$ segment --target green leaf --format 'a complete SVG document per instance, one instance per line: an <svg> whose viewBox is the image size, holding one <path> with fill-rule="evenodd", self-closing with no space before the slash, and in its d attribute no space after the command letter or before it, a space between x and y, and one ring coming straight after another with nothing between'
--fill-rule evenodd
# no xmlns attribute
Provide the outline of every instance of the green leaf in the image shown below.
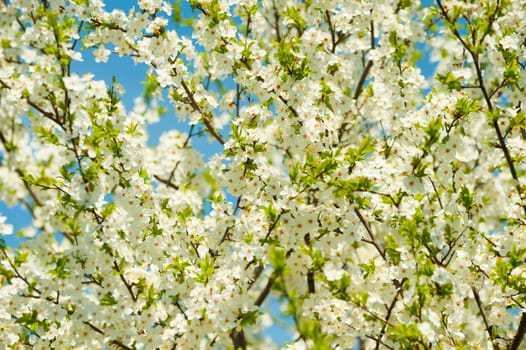
<svg viewBox="0 0 526 350"><path fill-rule="evenodd" d="M439 296L444 297L448 297L453 295L453 285L451 282L447 282L445 283L436 285L437 293Z"/></svg>
<svg viewBox="0 0 526 350"><path fill-rule="evenodd" d="M286 270L287 265L286 264L286 253L284 249L280 247L271 247L270 251L270 255L269 257L271 265L273 266L274 272L277 276L283 275Z"/></svg>
<svg viewBox="0 0 526 350"><path fill-rule="evenodd" d="M56 259L55 262L55 267L51 270L49 270L49 273L58 277L62 279L66 278L70 276L70 272L67 268L68 259L64 256L61 257Z"/></svg>
<svg viewBox="0 0 526 350"><path fill-rule="evenodd" d="M38 316L38 312L36 310L32 310L31 312L24 313L19 317L15 320L15 323L22 325L26 327L33 333L37 331L39 326Z"/></svg>
<svg viewBox="0 0 526 350"><path fill-rule="evenodd" d="M181 222L186 222L187 219L191 217L192 217L193 213L192 207L188 206L178 212L178 217Z"/></svg>
<svg viewBox="0 0 526 350"><path fill-rule="evenodd" d="M462 205L468 210L474 206L474 199L468 188L464 185L462 185L459 195L459 200Z"/></svg>
<svg viewBox="0 0 526 350"><path fill-rule="evenodd" d="M146 301L145 305L143 306L143 310L145 310L151 307L156 305L157 300L159 300L160 295L155 289L153 285L150 285L148 289L145 297Z"/></svg>
<svg viewBox="0 0 526 350"><path fill-rule="evenodd" d="M358 265L363 271L364 275L363 278L366 279L371 275L373 275L375 271L375 264L374 259L370 259L367 263L362 263Z"/></svg>
<svg viewBox="0 0 526 350"><path fill-rule="evenodd" d="M388 326L388 334L392 337L394 341L399 342L402 346L407 346L412 344L412 342L419 341L422 336L420 331L415 323L405 324L407 323L400 323L393 326Z"/></svg>
<svg viewBox="0 0 526 350"><path fill-rule="evenodd" d="M104 218L106 218L111 215L116 208L117 208L116 204L112 203L106 203L104 207L101 212L101 216Z"/></svg>
<svg viewBox="0 0 526 350"><path fill-rule="evenodd" d="M434 264L430 261L427 259L419 259L421 260L419 263L419 271L418 269L419 274L425 276L430 277L433 275L435 268Z"/></svg>
<svg viewBox="0 0 526 350"><path fill-rule="evenodd" d="M289 22L288 20L289 26L295 27L300 32L300 36L302 32L303 33L306 28L306 23L302 14L296 6L288 6L286 10L282 15L282 16L287 17L291 20Z"/></svg>
<svg viewBox="0 0 526 350"><path fill-rule="evenodd" d="M150 230L150 235L154 236L155 237L162 235L163 231L164 233L163 229L159 226L157 221L154 221Z"/></svg>
<svg viewBox="0 0 526 350"><path fill-rule="evenodd" d="M462 116L468 115L469 114L473 112L479 111L481 109L479 104L477 100L469 98L470 97L463 97L459 99L455 105L456 112Z"/></svg>
<svg viewBox="0 0 526 350"><path fill-rule="evenodd" d="M143 96L145 100L148 106L151 102L153 95L157 92L160 87L160 86L158 82L157 77L155 74L149 74L146 76L146 80L141 83L144 85L144 89ZM174 3L173 7L177 7L175 3ZM180 7L178 6L177 6L178 9Z"/></svg>
<svg viewBox="0 0 526 350"><path fill-rule="evenodd" d="M389 234L384 237L386 242L385 251L387 255L387 256L392 262L394 265L398 265L400 263L401 259L401 254L398 250L399 246L400 247L398 243L395 239L391 234Z"/></svg>
<svg viewBox="0 0 526 350"><path fill-rule="evenodd" d="M242 314L240 324L242 326L247 326L256 324L258 316L262 313L258 310L253 310Z"/></svg>
<svg viewBox="0 0 526 350"><path fill-rule="evenodd" d="M277 44L278 48L276 56L280 64L284 69L287 74L293 78L298 81L302 79L313 72L308 68L308 60L306 57L302 59L296 56L293 51L294 49L294 43L290 41L282 40Z"/></svg>
<svg viewBox="0 0 526 350"><path fill-rule="evenodd" d="M325 258L322 251L319 249L309 249L308 254L311 258L312 262L312 270L321 270L325 262Z"/></svg>
<svg viewBox="0 0 526 350"><path fill-rule="evenodd" d="M408 47L409 41L405 40L400 40L397 33L393 31L389 35L389 41L392 47L396 50L391 54L393 58L399 62L403 60L406 55L406 51Z"/></svg>
<svg viewBox="0 0 526 350"><path fill-rule="evenodd" d="M460 79L454 76L454 74L450 71L447 73L441 74L437 74L436 79L443 84L447 86L449 90L456 90L458 91L462 89L462 85Z"/></svg>
<svg viewBox="0 0 526 350"><path fill-rule="evenodd" d="M424 127L424 131L426 135L425 142L424 141L423 151L427 153L429 152L431 148L435 143L439 141L440 135L440 131L442 127L442 118L440 117L436 117L438 118L432 119L429 123L429 124Z"/></svg>
<svg viewBox="0 0 526 350"><path fill-rule="evenodd" d="M116 299L112 294L111 292L107 292L102 298L100 301L100 305L109 306L117 304L117 300Z"/></svg>
<svg viewBox="0 0 526 350"><path fill-rule="evenodd" d="M215 271L214 262L214 260L208 255L204 256L206 257L200 259L199 262L199 266L201 270L201 272L195 279L196 282L203 283L207 283L209 278L212 276Z"/></svg>
<svg viewBox="0 0 526 350"><path fill-rule="evenodd" d="M14 265L15 267L19 267L28 260L29 252L27 251L20 252L20 250L17 255L14 258Z"/></svg>
<svg viewBox="0 0 526 350"><path fill-rule="evenodd" d="M42 126L38 126L35 131L36 136L39 140L55 145L59 145L60 143L58 137L55 132L54 133L51 129L47 129Z"/></svg>

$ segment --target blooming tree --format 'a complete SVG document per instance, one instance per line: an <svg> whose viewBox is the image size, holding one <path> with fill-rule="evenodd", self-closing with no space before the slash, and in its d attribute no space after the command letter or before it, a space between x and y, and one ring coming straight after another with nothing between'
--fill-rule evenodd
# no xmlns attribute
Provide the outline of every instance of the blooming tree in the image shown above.
<svg viewBox="0 0 526 350"><path fill-rule="evenodd" d="M269 298L281 301L281 316L291 318L292 349L427 349L519 349L526 330L526 122L523 107L526 85L526 0L436 1L428 6L412 0L197 0L183 1L141 0L127 9L106 9L102 0L3 0L0 4L0 198L9 205L22 204L32 216L32 224L18 233L29 237L16 248L0 242L0 345L10 349L265 349L279 346L264 336L276 312L265 305ZM120 100L124 92L117 80L111 84L75 72L76 61L93 59L103 65L110 55L125 56L146 67L145 93L128 112ZM173 105L177 116L188 123L190 131L166 130L155 147L148 147L147 125L157 121L164 105ZM192 145L198 135L206 135L221 151L206 159ZM437 63L435 75L426 78L417 66L424 55ZM13 230L0 215L0 234L10 234ZM193 28L191 36L182 36L184 26Z"/></svg>

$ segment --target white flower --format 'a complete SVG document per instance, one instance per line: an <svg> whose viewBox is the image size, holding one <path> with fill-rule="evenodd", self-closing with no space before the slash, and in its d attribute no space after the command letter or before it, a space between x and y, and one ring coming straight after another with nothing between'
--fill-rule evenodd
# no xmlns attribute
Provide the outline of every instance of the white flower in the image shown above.
<svg viewBox="0 0 526 350"><path fill-rule="evenodd" d="M425 335L429 341L434 342L436 338L436 333L430 323L426 322L422 322L424 323L419 323L417 326L421 333Z"/></svg>
<svg viewBox="0 0 526 350"><path fill-rule="evenodd" d="M101 44L93 51L95 62L99 63L101 62L105 63L108 62L108 58L111 53L111 51L105 48L104 45Z"/></svg>
<svg viewBox="0 0 526 350"><path fill-rule="evenodd" d="M339 280L343 277L344 271L343 269L337 266L334 263L330 262L325 264L323 270L328 281L333 281Z"/></svg>
<svg viewBox="0 0 526 350"><path fill-rule="evenodd" d="M500 41L500 43L504 49L511 49L515 50L518 49L519 45L519 40L520 40L516 33L503 37Z"/></svg>
<svg viewBox="0 0 526 350"><path fill-rule="evenodd" d="M436 267L438 268L435 268L434 272L431 278L434 282L441 284L452 281L453 280L453 276L445 269L441 267Z"/></svg>
<svg viewBox="0 0 526 350"><path fill-rule="evenodd" d="M85 87L85 82L80 79L78 75L73 75L71 76L62 78L67 89L71 91L82 91Z"/></svg>
<svg viewBox="0 0 526 350"><path fill-rule="evenodd" d="M1 214L0 215L0 235L9 235L13 233L13 229L12 225L8 224L5 223L5 222L7 218Z"/></svg>
<svg viewBox="0 0 526 350"><path fill-rule="evenodd" d="M419 178L413 175L409 175L404 178L404 184L406 188L411 194L424 193L426 188L424 183L421 178Z"/></svg>

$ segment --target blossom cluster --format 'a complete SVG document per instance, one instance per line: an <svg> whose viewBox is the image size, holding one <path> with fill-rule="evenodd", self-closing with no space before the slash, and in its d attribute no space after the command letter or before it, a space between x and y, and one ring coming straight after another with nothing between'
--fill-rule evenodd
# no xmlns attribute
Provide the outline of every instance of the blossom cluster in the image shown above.
<svg viewBox="0 0 526 350"><path fill-rule="evenodd" d="M526 119L526 0L488 0L477 2L438 0L426 7L418 1L365 0L195 0L185 1L140 0L128 9L108 9L102 0L13 0L0 2L0 200L10 205L22 204L32 216L32 222L19 233L29 237L16 248L0 240L0 343L7 348L70 349L258 349L284 346L290 349L346 349L358 345L365 349L519 349L526 331ZM145 92L128 111L120 100L125 91L116 80L110 84L75 72L76 61L91 60L103 64L112 56L129 57L138 65L146 65ZM291 318L292 342L277 345L263 335L274 315L265 304L270 297L282 302L282 316ZM163 104L172 106L178 118L188 124L189 131L166 130L155 147L149 146L147 126L159 120ZM207 158L193 146L196 136L204 134L221 150ZM420 62L429 58L436 66L435 72L424 76ZM0 235L14 231L0 214Z"/></svg>

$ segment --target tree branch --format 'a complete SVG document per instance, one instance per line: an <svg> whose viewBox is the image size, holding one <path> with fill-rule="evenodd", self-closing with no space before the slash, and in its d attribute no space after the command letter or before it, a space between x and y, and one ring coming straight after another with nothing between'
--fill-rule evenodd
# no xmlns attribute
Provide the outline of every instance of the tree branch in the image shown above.
<svg viewBox="0 0 526 350"><path fill-rule="evenodd" d="M102 335L105 335L105 332L96 326L91 323L87 321L84 321L82 322L96 332ZM110 340L111 343L118 346L123 349L127 350L131 350L133 349L129 347L124 344L120 341L116 340Z"/></svg>
<svg viewBox="0 0 526 350"><path fill-rule="evenodd" d="M484 323L486 332L487 332L490 338L492 343L495 350L499 350L500 348L496 342L495 336L493 334L492 330L493 326L489 324L489 322L481 301L480 297L476 288L472 286L472 291L478 308Z"/></svg>
<svg viewBox="0 0 526 350"><path fill-rule="evenodd" d="M509 349L510 350L518 350L526 333L526 312L523 312L521 318L517 332Z"/></svg>
<svg viewBox="0 0 526 350"><path fill-rule="evenodd" d="M391 303L387 309L387 313L385 318L386 322L387 323L384 323L376 341L376 343L375 350L378 350L380 346L381 342L382 339L386 332L389 319L396 304L400 295L402 294L403 290L403 285L407 280L407 278L405 278L398 284L397 289L397 291L391 302Z"/></svg>
<svg viewBox="0 0 526 350"><path fill-rule="evenodd" d="M372 60L368 60L357 84L353 98L355 100L357 100L361 94L362 91L369 72L373 65L373 61ZM370 25L370 29L371 49L375 49L374 34L374 23L371 19Z"/></svg>
<svg viewBox="0 0 526 350"><path fill-rule="evenodd" d="M370 238L370 242L376 249L383 259L386 260L385 251L383 250L382 249L378 243L375 238L374 232L373 232L371 227L367 221L365 219L357 207L356 209L354 209L355 214L357 215L360 221L366 230Z"/></svg>
<svg viewBox="0 0 526 350"><path fill-rule="evenodd" d="M247 343L245 335L243 330L242 329L238 331L237 329L233 329L230 333L230 337L233 343L234 349L235 350L240 350L238 349L245 350L247 347Z"/></svg>
<svg viewBox="0 0 526 350"><path fill-rule="evenodd" d="M315 293L315 289L314 272L310 270L307 273L307 280L308 292L309 294L313 294ZM304 241L307 246L310 247L311 244L310 235L308 232L304 237Z"/></svg>
<svg viewBox="0 0 526 350"><path fill-rule="evenodd" d="M274 277L270 277L265 286L256 300L255 305L260 307L265 300L271 290L272 286L274 282Z"/></svg>
<svg viewBox="0 0 526 350"><path fill-rule="evenodd" d="M191 90L189 88L183 79L181 79L181 83L190 101L191 106L196 110L202 115L202 121L207 131L222 145L226 143L225 139L218 133L212 125L209 118L210 116L204 114L199 106L196 101Z"/></svg>

